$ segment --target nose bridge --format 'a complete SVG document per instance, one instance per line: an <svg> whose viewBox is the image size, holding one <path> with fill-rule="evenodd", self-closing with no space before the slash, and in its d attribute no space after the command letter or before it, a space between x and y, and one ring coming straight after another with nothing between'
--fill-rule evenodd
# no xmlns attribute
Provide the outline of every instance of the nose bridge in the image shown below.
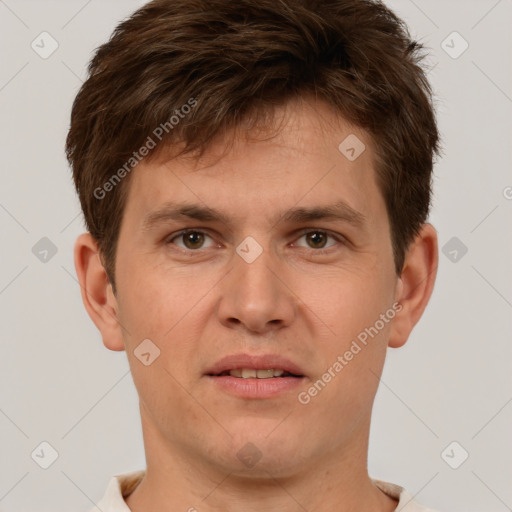
<svg viewBox="0 0 512 512"><path fill-rule="evenodd" d="M237 247L233 260L234 267L223 287L220 308L221 321L230 325L242 323L250 330L259 331L267 329L271 326L282 326L291 322L294 314L293 297L280 278L279 263L272 250L262 246L254 238L248 237Z"/></svg>
<svg viewBox="0 0 512 512"><path fill-rule="evenodd" d="M270 270L275 266L274 258L271 251L268 246L264 248L251 237L247 237L237 248L237 253L234 259L235 267L234 271L235 285L235 289L240 298L245 297L245 301L256 303L263 300L268 302L274 299L275 293L279 291L277 286L275 273Z"/></svg>

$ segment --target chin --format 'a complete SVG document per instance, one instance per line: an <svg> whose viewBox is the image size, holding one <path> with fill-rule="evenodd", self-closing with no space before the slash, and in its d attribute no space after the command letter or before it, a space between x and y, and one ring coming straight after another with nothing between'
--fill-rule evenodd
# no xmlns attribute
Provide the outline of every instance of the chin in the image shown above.
<svg viewBox="0 0 512 512"><path fill-rule="evenodd" d="M304 437L298 431L290 430L290 425L279 424L279 421L258 419L245 419L239 424L237 429L230 430L233 435L230 441L230 446L217 460L223 460L228 470L234 475L254 479L263 479L268 480L270 476L275 477L288 477L298 472L305 463L305 454Z"/></svg>

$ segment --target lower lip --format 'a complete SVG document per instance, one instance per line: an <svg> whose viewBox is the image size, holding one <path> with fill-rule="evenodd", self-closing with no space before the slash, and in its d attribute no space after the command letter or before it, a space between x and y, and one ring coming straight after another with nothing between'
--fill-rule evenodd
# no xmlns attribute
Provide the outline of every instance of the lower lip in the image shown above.
<svg viewBox="0 0 512 512"><path fill-rule="evenodd" d="M227 392L242 398L270 398L297 388L303 382L303 377L282 377L263 379L251 378L247 379L230 376L208 376L209 379L222 389Z"/></svg>

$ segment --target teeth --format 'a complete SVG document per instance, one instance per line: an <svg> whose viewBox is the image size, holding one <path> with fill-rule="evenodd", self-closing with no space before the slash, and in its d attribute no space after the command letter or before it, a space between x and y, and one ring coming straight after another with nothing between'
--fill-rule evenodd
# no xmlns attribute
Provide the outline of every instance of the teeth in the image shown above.
<svg viewBox="0 0 512 512"><path fill-rule="evenodd" d="M284 371L279 369L267 369L263 370L247 369L236 369L230 371L229 375L236 377L248 379L248 378L252 378L265 379L275 377L279 377L283 375Z"/></svg>

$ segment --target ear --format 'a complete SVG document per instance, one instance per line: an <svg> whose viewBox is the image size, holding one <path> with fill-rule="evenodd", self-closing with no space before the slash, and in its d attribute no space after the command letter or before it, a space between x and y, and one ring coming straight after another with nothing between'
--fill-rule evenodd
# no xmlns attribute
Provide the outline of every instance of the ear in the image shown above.
<svg viewBox="0 0 512 512"><path fill-rule="evenodd" d="M124 346L121 326L118 320L118 304L100 256L99 248L90 233L84 233L77 238L74 251L74 262L81 290L82 300L87 311L92 320L101 333L104 345L109 349L115 351L124 350Z"/></svg>
<svg viewBox="0 0 512 512"><path fill-rule="evenodd" d="M438 263L438 244L437 233L434 227L428 223L423 225L419 233L411 244L406 255L402 272L397 282L395 300L402 306L400 311L397 307L397 313L393 321L388 342L389 347L397 348L405 344L413 328L419 320L423 313L431 296L436 278Z"/></svg>

